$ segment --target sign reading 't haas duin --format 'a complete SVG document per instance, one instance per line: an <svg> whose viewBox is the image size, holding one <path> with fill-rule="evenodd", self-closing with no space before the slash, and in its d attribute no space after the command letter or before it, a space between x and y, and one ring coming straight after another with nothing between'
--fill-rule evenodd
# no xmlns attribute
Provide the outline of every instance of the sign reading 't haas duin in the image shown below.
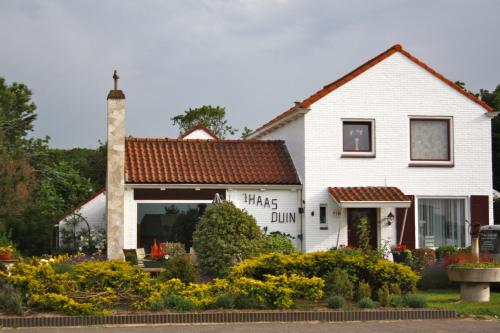
<svg viewBox="0 0 500 333"><path fill-rule="evenodd" d="M271 210L271 223L296 223L296 212L282 212L278 211L279 207L278 199L274 198L262 197L264 196L248 193L244 193L244 201L247 205L251 205L259 207L267 208Z"/></svg>

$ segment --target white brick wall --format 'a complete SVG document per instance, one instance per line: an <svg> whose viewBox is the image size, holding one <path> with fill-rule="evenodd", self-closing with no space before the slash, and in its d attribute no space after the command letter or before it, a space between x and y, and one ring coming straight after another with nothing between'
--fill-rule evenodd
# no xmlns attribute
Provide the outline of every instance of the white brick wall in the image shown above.
<svg viewBox="0 0 500 333"><path fill-rule="evenodd" d="M333 216L334 203L327 192L327 186L398 186L404 193L419 196L455 196L490 195L490 224L493 220L491 199L492 183L490 120L485 114L486 110L450 87L434 76L399 53L396 53L313 104L299 126L297 120L262 139L284 139L295 163L304 151L304 165L297 165L303 174L303 194L306 204L304 238L306 251L325 249L335 245L339 223L341 227L340 243L346 242L345 211L338 217ZM428 116L453 116L454 167L409 167L409 115ZM375 118L375 136L376 158L341 158L342 148L342 118ZM328 230L319 230L319 204L328 203ZM394 225L391 229L379 231L383 235L395 237ZM304 127L303 145L296 140L302 136L296 130L300 126Z"/></svg>
<svg viewBox="0 0 500 333"><path fill-rule="evenodd" d="M214 138L208 133L204 130L200 129L196 129L198 130L195 130L183 138L184 139L196 139L209 140L213 140Z"/></svg>
<svg viewBox="0 0 500 333"><path fill-rule="evenodd" d="M106 230L106 198L105 193L102 193L97 196L91 200L86 203L81 207L76 212L82 215L86 219L90 226L94 230ZM67 218L66 218L58 222L60 229L65 227ZM78 227L78 230L81 230L82 228L86 228L86 225L83 224Z"/></svg>
<svg viewBox="0 0 500 333"><path fill-rule="evenodd" d="M288 124L284 127L278 129L270 133L263 139L268 140L284 140L286 144L288 150L291 156L296 169L302 183L303 183L305 174L305 141L304 137L305 133L304 126L304 118L301 117Z"/></svg>
<svg viewBox="0 0 500 333"><path fill-rule="evenodd" d="M301 194L299 190L294 191L286 190L268 190L264 191L256 190L232 190L227 192L228 200L232 201L237 207L245 210L257 219L257 224L262 228L267 227L269 233L275 231L279 231L289 234L294 237L293 244L300 250L300 242L299 238L302 215L297 211L300 204ZM258 196L263 204L258 204ZM250 197L255 201L250 203ZM290 214L293 214L294 220L291 218ZM266 198L269 206L266 205ZM245 200L245 193L246 195L246 203Z"/></svg>

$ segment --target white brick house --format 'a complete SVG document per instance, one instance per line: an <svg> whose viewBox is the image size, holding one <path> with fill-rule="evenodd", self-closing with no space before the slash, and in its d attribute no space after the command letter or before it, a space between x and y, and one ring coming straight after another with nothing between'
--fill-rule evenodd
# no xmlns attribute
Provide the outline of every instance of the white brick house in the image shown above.
<svg viewBox="0 0 500 333"><path fill-rule="evenodd" d="M114 89L108 94L108 143L108 162L107 189L115 194L106 196L106 206L102 200L93 208L108 213L102 224L107 226L108 258L122 258L122 248L148 247L154 239L163 241L175 236L176 228L193 228L184 224L198 217L217 193L254 216L259 226L293 235L295 247L307 252L341 246L356 246L358 241L356 231L361 217L366 217L372 230L372 246L393 245L403 242L409 247L437 247L443 245L466 246L470 244L469 229L471 223L492 224L492 191L491 118L496 115L486 104L464 91L397 45L330 84L254 131L247 140L221 140L212 132L201 126L196 127L178 139L141 139L125 138L125 95L118 88L116 75Z"/></svg>
<svg viewBox="0 0 500 333"><path fill-rule="evenodd" d="M465 92L401 48L396 45L313 95L252 133L250 139L279 139L285 141L300 177L305 208L303 235L304 239L303 251L324 250L338 244L348 245L348 223L351 207L371 207L375 209L377 232L377 242L380 246L384 240L396 245L401 240L411 247L435 247L447 244L462 246L470 245L468 227L470 222L492 225L492 168L490 122L493 110L476 98ZM408 209L403 236L401 231L406 209L398 209L391 203L368 202L355 204L339 203L328 192L329 187L361 187L350 191L364 192L363 187L389 187L398 187L405 195L414 196L413 205ZM389 223L393 215L398 221Z"/></svg>

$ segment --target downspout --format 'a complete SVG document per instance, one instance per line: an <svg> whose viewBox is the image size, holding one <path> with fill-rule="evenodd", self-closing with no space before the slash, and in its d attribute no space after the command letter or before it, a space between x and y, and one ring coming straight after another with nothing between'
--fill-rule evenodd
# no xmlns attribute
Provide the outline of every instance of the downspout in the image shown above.
<svg viewBox="0 0 500 333"><path fill-rule="evenodd" d="M302 213L298 214L300 215L300 239L299 237L300 243L300 247L302 254L304 251L304 245L303 247L304 242L304 238L303 221L303 217L305 213L304 203L303 196L303 191L304 190L300 189L299 200L300 201L299 208L299 212L301 207L302 209Z"/></svg>
<svg viewBox="0 0 500 333"><path fill-rule="evenodd" d="M403 223L400 236L399 243L397 244L401 244L402 242L403 237L405 228L406 220L407 216L408 208L406 208L405 211L403 222Z"/></svg>

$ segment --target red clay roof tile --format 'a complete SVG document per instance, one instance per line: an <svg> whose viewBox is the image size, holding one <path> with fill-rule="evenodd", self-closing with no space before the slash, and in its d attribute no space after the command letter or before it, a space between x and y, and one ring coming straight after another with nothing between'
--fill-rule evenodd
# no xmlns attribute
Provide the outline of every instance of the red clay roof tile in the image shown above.
<svg viewBox="0 0 500 333"><path fill-rule="evenodd" d="M203 140L127 138L126 143L125 170L127 183L141 183L196 184L275 184L290 185L301 184L287 149L283 141L249 140Z"/></svg>
<svg viewBox="0 0 500 333"><path fill-rule="evenodd" d="M338 203L350 201L351 202L361 201L368 202L384 202L391 201L404 202L411 201L399 188L395 187L329 187L328 191Z"/></svg>

